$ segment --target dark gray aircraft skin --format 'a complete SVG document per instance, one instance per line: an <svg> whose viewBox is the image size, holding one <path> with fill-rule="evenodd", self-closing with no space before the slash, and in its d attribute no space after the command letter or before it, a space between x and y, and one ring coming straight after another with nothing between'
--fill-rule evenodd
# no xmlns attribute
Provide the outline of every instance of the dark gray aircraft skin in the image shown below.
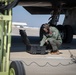
<svg viewBox="0 0 76 75"><path fill-rule="evenodd" d="M72 8L76 7L76 1L74 0L19 0L19 5L21 5L28 11L32 14L49 14L53 11L51 10L54 10L55 6L58 7L61 5L62 5L62 11L63 9L62 13L63 13L67 10L71 8Z"/></svg>
<svg viewBox="0 0 76 75"><path fill-rule="evenodd" d="M76 7L76 1L74 0L19 0L19 5L21 5L28 11L32 14L50 14L52 11L53 10L57 7L60 7L58 6L62 5L62 10L64 10L60 13L64 13L66 9L67 11L68 9Z"/></svg>

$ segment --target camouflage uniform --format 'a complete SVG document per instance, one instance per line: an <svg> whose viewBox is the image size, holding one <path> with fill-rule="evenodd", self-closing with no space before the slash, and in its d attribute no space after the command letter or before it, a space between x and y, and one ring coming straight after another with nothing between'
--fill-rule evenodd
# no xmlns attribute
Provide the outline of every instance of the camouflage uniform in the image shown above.
<svg viewBox="0 0 76 75"><path fill-rule="evenodd" d="M62 43L62 40L59 32L57 28L52 26L49 27L49 32L52 32L51 34L49 33L47 35L43 35L43 38L40 42L40 46L43 46L45 43L47 39L48 43L49 41L52 47L52 51L57 51L59 47Z"/></svg>

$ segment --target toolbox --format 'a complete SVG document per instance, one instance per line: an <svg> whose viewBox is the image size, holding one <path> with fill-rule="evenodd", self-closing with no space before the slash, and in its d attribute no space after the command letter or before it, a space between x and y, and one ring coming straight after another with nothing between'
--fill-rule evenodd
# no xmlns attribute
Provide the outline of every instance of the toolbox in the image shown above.
<svg viewBox="0 0 76 75"><path fill-rule="evenodd" d="M33 54L45 54L46 52L46 47L44 46L35 45L31 45L30 49L30 53Z"/></svg>
<svg viewBox="0 0 76 75"><path fill-rule="evenodd" d="M44 46L40 46L38 44L34 44L27 46L26 44L26 51L30 53L31 54L46 54L46 47Z"/></svg>

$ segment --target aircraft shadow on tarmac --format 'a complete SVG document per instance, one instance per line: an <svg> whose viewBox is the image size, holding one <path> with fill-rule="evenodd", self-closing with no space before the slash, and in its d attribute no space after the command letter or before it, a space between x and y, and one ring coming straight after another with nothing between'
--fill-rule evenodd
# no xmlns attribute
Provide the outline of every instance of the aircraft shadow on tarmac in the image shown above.
<svg viewBox="0 0 76 75"><path fill-rule="evenodd" d="M26 46L22 41L21 36L12 36L11 45L11 52L25 52L26 50ZM70 43L65 44L63 43L59 49L60 50L67 50L71 49L75 50L76 48L76 39L72 39L74 40ZM28 36L28 40L29 39L31 44L39 44L39 40L40 40L38 36Z"/></svg>

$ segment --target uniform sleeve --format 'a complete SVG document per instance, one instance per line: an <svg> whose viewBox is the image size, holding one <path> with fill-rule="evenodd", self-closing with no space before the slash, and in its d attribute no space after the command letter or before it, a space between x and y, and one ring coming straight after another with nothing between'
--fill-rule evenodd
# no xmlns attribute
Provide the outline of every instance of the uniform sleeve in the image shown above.
<svg viewBox="0 0 76 75"><path fill-rule="evenodd" d="M59 32L57 28L53 27L51 27L52 33L52 37L56 39L57 39L57 38L59 34Z"/></svg>
<svg viewBox="0 0 76 75"><path fill-rule="evenodd" d="M47 37L44 35L43 34L43 38L40 42L40 46L43 46L45 44Z"/></svg>

